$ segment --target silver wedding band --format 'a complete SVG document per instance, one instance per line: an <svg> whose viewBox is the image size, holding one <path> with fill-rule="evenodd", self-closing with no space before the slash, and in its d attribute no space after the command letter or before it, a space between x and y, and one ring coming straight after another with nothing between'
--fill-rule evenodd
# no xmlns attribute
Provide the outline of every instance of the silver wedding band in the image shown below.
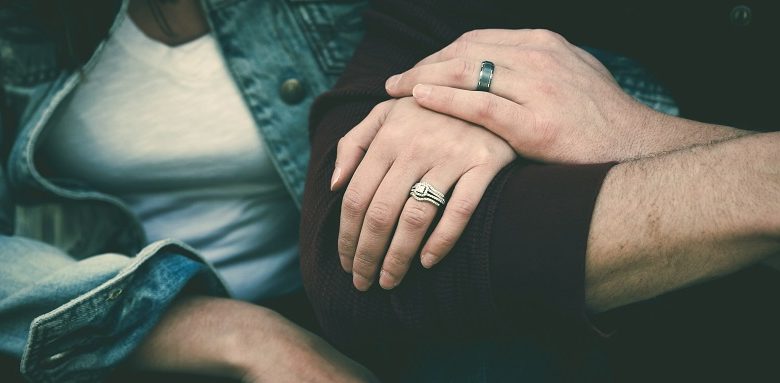
<svg viewBox="0 0 780 383"><path fill-rule="evenodd" d="M476 88L477 91L489 92L491 85L495 68L494 62L486 61L481 62L481 69L479 75L478 82Z"/></svg>
<svg viewBox="0 0 780 383"><path fill-rule="evenodd" d="M428 202L438 207L445 204L446 200L445 199L444 194L439 191L434 187L426 182L418 182L411 188L410 195L413 198L418 201Z"/></svg>

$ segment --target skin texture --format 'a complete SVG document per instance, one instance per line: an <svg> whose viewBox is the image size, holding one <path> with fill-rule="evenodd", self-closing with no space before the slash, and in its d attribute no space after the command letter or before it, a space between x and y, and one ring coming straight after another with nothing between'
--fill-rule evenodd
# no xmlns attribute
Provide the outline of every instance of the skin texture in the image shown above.
<svg viewBox="0 0 780 383"><path fill-rule="evenodd" d="M153 39L170 46L182 45L208 33L209 29L207 22L204 17L198 0L157 1L166 21L175 35L171 36L165 33L155 19L148 5L146 0L131 0L128 6L128 13L131 18L146 35Z"/></svg>
<svg viewBox="0 0 780 383"><path fill-rule="evenodd" d="M627 160L740 136L747 132L723 126L700 124L696 125L682 124L639 103L623 92L607 70L592 56L553 32L542 30L481 30L467 33L446 48L424 59L412 69L387 81L388 94L397 97L413 95L421 106L479 124L502 137L520 154L526 157L553 163L595 163ZM480 71L481 57L490 57L496 66L490 92L472 92Z"/></svg>
<svg viewBox="0 0 780 383"><path fill-rule="evenodd" d="M592 310L601 311L645 299L698 282L730 273L780 253L780 137L780 133L767 133L684 150L666 155L617 165L608 174L597 202L589 236L586 260L586 301Z"/></svg>
<svg viewBox="0 0 780 383"><path fill-rule="evenodd" d="M379 271L379 284L386 289L395 287L405 274L413 257L417 254L430 224L436 216L437 209L433 204L409 198L409 191L416 182L423 180L431 184L443 193L453 192L443 209L443 216L422 249L424 265L430 267L425 255L450 251L457 238L448 237L446 233L461 232L493 177L515 158L515 153L503 140L486 130L460 120L421 108L410 98L386 102L377 106L365 121L344 137L339 144L339 154L345 148L353 148L356 143L372 142L344 159L345 165L342 172L334 177L333 188L341 187L344 181L351 178L343 199L338 247L342 267L348 272L352 272L355 287L363 291L367 290L375 280ZM337 161L337 167L341 169L341 162Z"/></svg>
<svg viewBox="0 0 780 383"><path fill-rule="evenodd" d="M239 378L246 382L370 382L377 380L368 370L347 358L317 336L303 329L270 310L248 303L224 299L201 297L188 297L179 300L166 312L161 321L137 350L132 358L132 364L139 369L186 372ZM142 31L151 38L171 46L183 44L208 33L208 26L204 18L198 0L183 0L159 3L175 36L164 34L154 19L145 0L132 0L129 5L129 15Z"/></svg>
<svg viewBox="0 0 780 383"><path fill-rule="evenodd" d="M248 303L227 299L204 297L185 297L175 303L131 358L131 364L136 368L149 370L176 371L237 378L249 382L376 382L376 378L366 369L335 350L322 339L292 323L273 311Z"/></svg>
<svg viewBox="0 0 780 383"><path fill-rule="evenodd" d="M421 107L467 121L491 131L509 143L518 154L545 162L560 163L626 162L610 171L595 210L588 244L586 285L588 304L595 312L654 296L698 281L722 275L779 253L778 205L777 134L766 134L732 140L750 134L738 129L686 120L658 113L637 102L622 91L599 61L553 32L541 30L484 30L469 32L449 46L421 61L411 70L388 79L386 86L391 97L413 97ZM483 57L489 57L497 65L490 93L473 91ZM342 174L349 174L361 155L353 146L340 147L337 162ZM458 238L469 217L464 214L457 223L448 223L445 236L450 239ZM370 134L363 134L360 146L369 148ZM708 175L700 169L718 169ZM443 252L433 255L438 260L447 254Z"/></svg>

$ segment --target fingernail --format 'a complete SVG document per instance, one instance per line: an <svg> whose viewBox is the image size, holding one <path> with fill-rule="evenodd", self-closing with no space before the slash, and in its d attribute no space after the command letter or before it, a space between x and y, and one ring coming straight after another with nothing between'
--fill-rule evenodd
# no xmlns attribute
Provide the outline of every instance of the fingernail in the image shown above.
<svg viewBox="0 0 780 383"><path fill-rule="evenodd" d="M333 191L335 185L338 181L341 173L341 169L338 167L337 166L334 170L331 181L330 190Z"/></svg>
<svg viewBox="0 0 780 383"><path fill-rule="evenodd" d="M395 88L401 78L401 75L392 75L386 82L386 89L390 90L391 89Z"/></svg>
<svg viewBox="0 0 780 383"><path fill-rule="evenodd" d="M421 261L422 265L426 268L429 268L433 266L435 261L435 257L430 253L425 253L421 255Z"/></svg>
<svg viewBox="0 0 780 383"><path fill-rule="evenodd" d="M427 85L418 84L413 88L413 92L412 92L414 97L420 99L427 97L431 92L431 87Z"/></svg>
<svg viewBox="0 0 780 383"><path fill-rule="evenodd" d="M384 270L381 270L380 275L380 285L383 289L388 290L395 288L397 285L397 283L392 275Z"/></svg>
<svg viewBox="0 0 780 383"><path fill-rule="evenodd" d="M363 291L367 291L371 285L371 281L368 279L359 274L355 273L353 275L353 284L358 290Z"/></svg>

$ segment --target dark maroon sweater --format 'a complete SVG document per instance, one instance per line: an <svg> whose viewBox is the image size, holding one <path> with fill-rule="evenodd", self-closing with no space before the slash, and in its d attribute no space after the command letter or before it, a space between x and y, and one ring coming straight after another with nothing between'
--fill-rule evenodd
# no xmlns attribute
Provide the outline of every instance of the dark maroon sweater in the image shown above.
<svg viewBox="0 0 780 383"><path fill-rule="evenodd" d="M534 334L558 331L584 319L584 259L588 230L595 199L610 165L564 166L539 164L518 158L494 179L456 248L438 266L426 271L416 261L403 283L390 293L375 286L363 294L352 287L350 275L341 271L337 253L337 234L342 193L329 192L337 141L366 115L374 105L388 98L384 90L384 79L408 68L468 30L486 27L526 28L543 27L558 31L575 44L606 48L641 60L672 90L684 116L755 130L778 130L772 94L780 87L780 57L771 49L780 30L780 6L772 0L753 0L750 25L730 19L734 4L724 1L690 1L659 0L652 2L607 0L590 2L547 1L493 1L375 0L365 18L367 36L335 88L316 101L311 118L312 155L304 200L301 231L301 262L305 286L327 339L360 360L366 351L382 351L394 344L429 336L455 338L501 334L516 330ZM662 341L640 360L671 354L667 346L687 333L722 316L722 292L713 301L715 315L704 314L705 319L674 333L668 330L679 327L680 307L693 307L692 312L708 312L689 299L670 310L670 325L647 332L648 326L634 326ZM657 309L639 316L657 325ZM648 343L626 339L641 346L618 355L633 355ZM648 371L657 371L657 364L649 363ZM697 337L691 344L708 344ZM689 353L678 360L691 360Z"/></svg>
<svg viewBox="0 0 780 383"><path fill-rule="evenodd" d="M312 154L304 199L301 233L302 270L306 289L327 338L345 350L365 350L367 345L409 339L422 335L451 337L477 336L508 328L536 329L553 321L577 321L584 316L584 254L594 202L609 165L564 166L542 165L519 159L502 171L493 181L455 249L439 264L430 270L422 269L417 259L400 287L388 292L375 285L369 292L360 292L352 287L351 276L341 269L337 252L338 225L342 193L329 192L329 183L333 170L337 141L368 114L373 106L388 98L384 88L385 78L409 68L422 58L440 49L465 31L487 25L510 25L475 7L489 2L432 1L395 1L377 1L365 17L367 32L351 63L335 88L316 101L311 120Z"/></svg>

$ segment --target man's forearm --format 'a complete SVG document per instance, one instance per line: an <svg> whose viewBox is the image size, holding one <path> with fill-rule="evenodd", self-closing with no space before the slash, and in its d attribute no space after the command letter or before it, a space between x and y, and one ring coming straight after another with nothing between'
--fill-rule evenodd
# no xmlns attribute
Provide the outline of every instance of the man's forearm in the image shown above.
<svg viewBox="0 0 780 383"><path fill-rule="evenodd" d="M589 309L600 311L652 297L684 286L732 272L780 252L780 137L780 133L766 133L684 150L661 156L621 164L611 170L605 181L594 212L588 243L586 267L586 298Z"/></svg>
<svg viewBox="0 0 780 383"><path fill-rule="evenodd" d="M210 376L220 376L240 379L244 382L299 382L303 381L334 382L375 382L376 378L365 368L338 352L319 337L296 325L272 310L246 302L223 298L188 296L181 298L174 303L129 360L130 366L137 369L189 373Z"/></svg>
<svg viewBox="0 0 780 383"><path fill-rule="evenodd" d="M251 356L246 347L247 342L251 342L249 335L261 334L275 313L261 307L228 299L205 297L184 297L175 302L155 328L135 352L130 361L133 367L144 370L175 371L241 378L245 373L248 360ZM258 341L256 349L264 344Z"/></svg>

